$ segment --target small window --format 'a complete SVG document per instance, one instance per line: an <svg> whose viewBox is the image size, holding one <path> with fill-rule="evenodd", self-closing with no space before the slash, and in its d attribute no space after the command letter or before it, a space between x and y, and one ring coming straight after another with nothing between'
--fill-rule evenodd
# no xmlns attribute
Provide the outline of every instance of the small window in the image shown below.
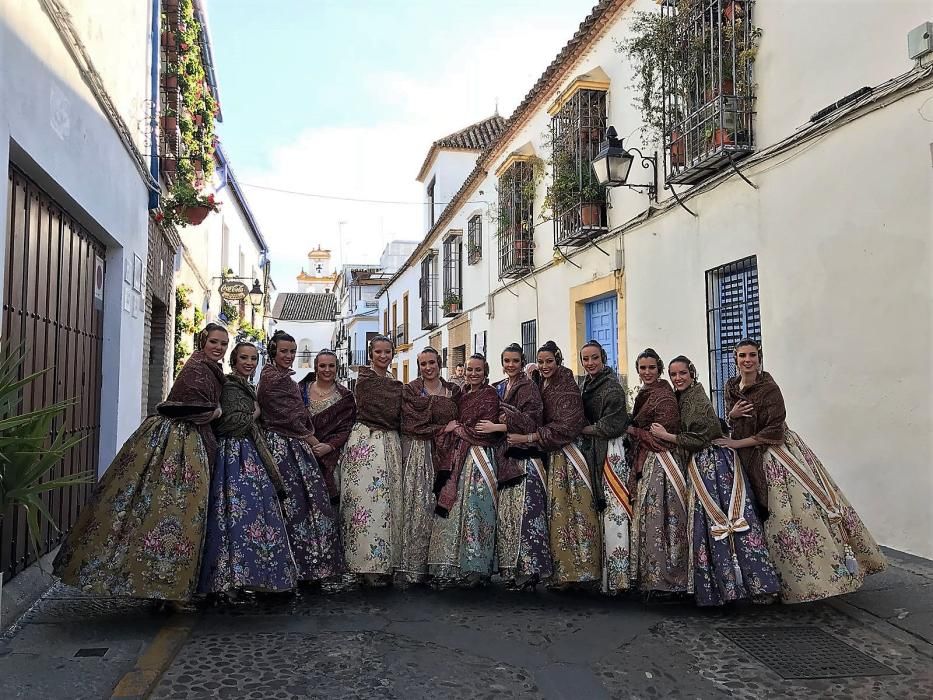
<svg viewBox="0 0 933 700"><path fill-rule="evenodd" d="M533 217L534 191L534 163L529 160L516 160L498 179L498 242L499 276L503 278L519 277L531 271L534 266L534 235L535 229Z"/></svg>
<svg viewBox="0 0 933 700"><path fill-rule="evenodd" d="M435 223L435 195L436 175L430 182L427 187L427 194L429 210L429 223L432 228Z"/></svg>
<svg viewBox="0 0 933 700"><path fill-rule="evenodd" d="M468 221L468 264L473 265L480 261L482 257L482 216L478 214L471 217Z"/></svg>
<svg viewBox="0 0 933 700"><path fill-rule="evenodd" d="M443 309L445 317L455 316L462 312L461 259L462 237L459 232L452 232L444 239L443 248Z"/></svg>
<svg viewBox="0 0 933 700"><path fill-rule="evenodd" d="M521 324L521 339L522 347L526 362L535 362L537 347L536 326L536 319L532 319Z"/></svg>
<svg viewBox="0 0 933 700"><path fill-rule="evenodd" d="M726 384L736 373L733 351L739 341L747 337L761 341L761 320L759 304L759 288L756 256L747 258L707 271L707 311L708 319L711 397L720 417L725 417L724 393Z"/></svg>
<svg viewBox="0 0 933 700"><path fill-rule="evenodd" d="M436 286L437 272L437 250L431 250L421 262L421 276L419 282L419 289L421 300L421 326L423 330L436 328L438 324L438 303Z"/></svg>

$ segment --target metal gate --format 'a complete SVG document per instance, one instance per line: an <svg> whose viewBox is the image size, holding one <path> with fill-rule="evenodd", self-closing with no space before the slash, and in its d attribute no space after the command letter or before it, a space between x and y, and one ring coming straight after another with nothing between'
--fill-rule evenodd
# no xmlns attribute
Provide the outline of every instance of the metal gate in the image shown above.
<svg viewBox="0 0 933 700"><path fill-rule="evenodd" d="M24 346L26 353L23 374L53 368L23 392L24 411L72 398L77 403L64 414L64 426L68 436L79 434L85 437L49 474L49 478L97 469L100 433L102 329L101 276L95 288L95 274L102 275L105 247L22 173L11 166L9 170L6 257L3 281L2 336L5 347ZM48 493L44 499L60 532L44 527L41 554L53 549L72 525L89 494L92 485L78 485ZM28 544L25 517L6 514L0 524L0 574L13 575L27 566L33 558Z"/></svg>

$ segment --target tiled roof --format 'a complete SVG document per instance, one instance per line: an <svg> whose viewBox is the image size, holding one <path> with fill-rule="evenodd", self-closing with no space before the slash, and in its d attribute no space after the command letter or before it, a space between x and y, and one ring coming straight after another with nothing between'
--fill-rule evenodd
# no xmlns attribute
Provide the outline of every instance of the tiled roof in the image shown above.
<svg viewBox="0 0 933 700"><path fill-rule="evenodd" d="M506 120L501 115L496 114L434 141L423 163L418 175L419 182L424 178L431 163L438 150L443 149L453 150L482 151L495 141L505 128Z"/></svg>
<svg viewBox="0 0 933 700"><path fill-rule="evenodd" d="M280 293L276 297L272 315L276 320L291 321L333 321L335 317L336 300L333 294L327 293Z"/></svg>
<svg viewBox="0 0 933 700"><path fill-rule="evenodd" d="M487 168L495 156L497 143L506 143L508 138L518 130L532 114L537 103L553 87L557 85L567 71L573 66L589 45L601 36L614 16L633 0L600 0L587 17L583 20L574 34L547 68L506 122L504 127L494 140L490 142L477 159L477 164L418 246L412 252L407 260L382 287L376 298L420 257L438 232L447 224L450 218L462 205L464 199L487 174Z"/></svg>

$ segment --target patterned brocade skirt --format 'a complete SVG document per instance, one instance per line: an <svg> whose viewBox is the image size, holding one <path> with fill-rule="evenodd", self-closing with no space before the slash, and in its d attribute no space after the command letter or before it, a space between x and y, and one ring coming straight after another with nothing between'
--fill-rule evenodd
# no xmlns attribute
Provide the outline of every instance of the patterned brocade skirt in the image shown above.
<svg viewBox="0 0 933 700"><path fill-rule="evenodd" d="M521 584L533 579L544 580L553 576L553 565L549 545L547 510L546 474L541 458L525 459L525 478L516 484L503 488L499 492L496 539L496 549L499 572L504 579Z"/></svg>
<svg viewBox="0 0 933 700"><path fill-rule="evenodd" d="M597 582L601 580L602 547L600 521L593 502L593 494L586 462L576 445L571 444L558 451L549 454L548 482L547 486L550 547L554 564L553 584L568 584Z"/></svg>
<svg viewBox="0 0 933 700"><path fill-rule="evenodd" d="M630 469L627 463L622 437L608 441L606 460L601 474L607 506L601 515L603 550L602 592L611 595L629 589L631 584L631 535L633 510L628 486L630 482Z"/></svg>
<svg viewBox="0 0 933 700"><path fill-rule="evenodd" d="M224 592L241 589L271 592L288 591L297 585L297 571L290 547L282 509L274 487L258 454L253 440L248 438L222 438L219 442L217 456L211 481L206 538L200 576L199 593Z"/></svg>
<svg viewBox="0 0 933 700"><path fill-rule="evenodd" d="M492 574L495 555L497 510L497 488L494 455L491 449L472 446L460 474L456 502L446 518L436 515L431 536L428 557L429 572L435 578L452 582L465 583L475 582Z"/></svg>
<svg viewBox="0 0 933 700"><path fill-rule="evenodd" d="M780 579L782 601L790 603L812 601L852 592L861 587L865 576L885 569L886 561L877 544L856 512L812 451L794 431L786 429L784 445L769 448L763 456L763 467L768 488L768 504L770 515L764 525L769 549Z"/></svg>
<svg viewBox="0 0 933 700"><path fill-rule="evenodd" d="M96 594L179 601L188 601L195 592L204 537L211 466L201 436L193 424L153 415L146 419L125 444L98 484L56 557L54 571L65 583Z"/></svg>
<svg viewBox="0 0 933 700"><path fill-rule="evenodd" d="M399 565L402 521L402 458L399 434L395 431L371 428L363 423L356 423L341 456L338 468L341 486L340 493L340 528L348 570L355 574L374 574L391 575Z"/></svg>
<svg viewBox="0 0 933 700"><path fill-rule="evenodd" d="M283 512L287 534L298 573L298 580L305 582L319 581L342 574L344 567L336 512L330 501L322 471L308 444L300 439L286 436L267 430L265 437L279 470L288 493L283 503Z"/></svg>
<svg viewBox="0 0 933 700"><path fill-rule="evenodd" d="M426 579L428 570L428 556L436 499L433 489L435 475L432 456L432 441L415 438L403 438L402 442L405 456L402 472L402 481L400 502L399 559L396 574L403 583L421 582Z"/></svg>

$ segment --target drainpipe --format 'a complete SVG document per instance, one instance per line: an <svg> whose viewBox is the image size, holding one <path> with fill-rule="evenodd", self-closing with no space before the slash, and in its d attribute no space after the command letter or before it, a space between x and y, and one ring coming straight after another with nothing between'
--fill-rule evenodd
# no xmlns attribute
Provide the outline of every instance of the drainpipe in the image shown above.
<svg viewBox="0 0 933 700"><path fill-rule="evenodd" d="M159 93L161 17L160 5L162 0L152 0L151 43L152 49L151 64L150 135L150 172L155 183L155 189L150 188L149 195L149 210L157 209L160 205L161 191L159 186L160 178L159 145L158 141L159 133Z"/></svg>

